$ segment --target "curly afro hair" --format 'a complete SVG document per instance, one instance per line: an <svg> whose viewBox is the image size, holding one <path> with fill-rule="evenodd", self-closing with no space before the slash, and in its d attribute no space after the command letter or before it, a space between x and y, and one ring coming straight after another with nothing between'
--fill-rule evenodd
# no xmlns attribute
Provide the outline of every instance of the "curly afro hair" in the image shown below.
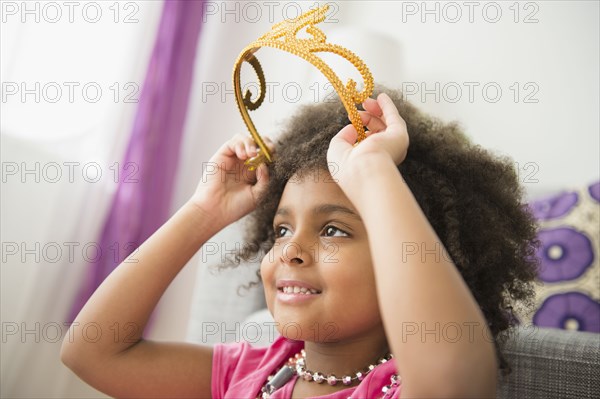
<svg viewBox="0 0 600 399"><path fill-rule="evenodd" d="M532 306L538 263L534 255L538 244L536 222L522 201L523 193L511 159L494 155L469 141L456 123L445 123L424 114L403 99L401 94L379 86L374 94L384 91L389 94L407 125L411 143L406 158L398 168L430 223L441 240L481 308L494 338L501 371L506 375L511 370L502 353L502 346L508 336L509 328L517 322L513 307L527 309ZM270 182L257 208L247 219L245 240L247 244L221 267L230 267L256 257L261 251L268 252L274 244L273 219L286 183L293 176L300 176L316 170L328 170L326 156L330 140L349 122L346 111L340 101L303 106L293 118L276 142L276 162L269 165ZM259 283L251 282L250 287Z"/></svg>

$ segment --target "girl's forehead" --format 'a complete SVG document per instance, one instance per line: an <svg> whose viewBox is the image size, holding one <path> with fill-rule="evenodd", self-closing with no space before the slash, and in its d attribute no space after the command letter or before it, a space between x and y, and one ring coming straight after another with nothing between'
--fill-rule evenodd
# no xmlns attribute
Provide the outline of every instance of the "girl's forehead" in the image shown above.
<svg viewBox="0 0 600 399"><path fill-rule="evenodd" d="M302 198L307 199L311 197L317 197L334 195L337 196L343 193L339 186L331 177L328 172L310 172L312 173L299 176L295 175L287 181L282 194L281 200L287 199L292 193L294 198L301 194Z"/></svg>
<svg viewBox="0 0 600 399"><path fill-rule="evenodd" d="M330 173L318 173L314 172L288 181L280 198L276 213L289 213L294 210L315 209L319 209L334 210L337 206L354 210L352 204L335 181L331 177Z"/></svg>

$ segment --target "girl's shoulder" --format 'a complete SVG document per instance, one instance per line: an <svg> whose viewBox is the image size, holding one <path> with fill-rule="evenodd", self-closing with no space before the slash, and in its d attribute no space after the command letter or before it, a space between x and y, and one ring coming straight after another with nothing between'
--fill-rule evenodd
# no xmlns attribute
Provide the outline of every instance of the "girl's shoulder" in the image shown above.
<svg viewBox="0 0 600 399"><path fill-rule="evenodd" d="M278 357L283 356L281 360L287 360L288 357L300 352L304 347L304 342L288 339L278 335L268 346L256 346L251 342L244 340L238 342L222 343L215 344L213 348L214 353L213 356L214 360L219 360L231 365L242 361L245 363L251 362L257 367L261 367L265 364L277 363ZM222 359L215 359L220 356Z"/></svg>
<svg viewBox="0 0 600 399"><path fill-rule="evenodd" d="M289 358L299 352L304 346L304 342L291 340L278 336L268 347L256 347L246 341L230 343L218 343L213 347L212 376L212 396L221 398L230 397L247 397L249 392L258 393L267 380L268 376L274 374Z"/></svg>

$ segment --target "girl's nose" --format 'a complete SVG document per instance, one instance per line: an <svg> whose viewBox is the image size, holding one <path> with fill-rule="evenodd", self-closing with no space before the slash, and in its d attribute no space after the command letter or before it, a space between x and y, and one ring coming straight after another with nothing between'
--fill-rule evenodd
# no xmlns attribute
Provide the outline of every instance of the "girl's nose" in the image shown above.
<svg viewBox="0 0 600 399"><path fill-rule="evenodd" d="M284 264L292 266L306 266L312 262L312 255L310 251L310 247L307 245L303 245L296 241L291 241L284 244L281 250L280 261Z"/></svg>
<svg viewBox="0 0 600 399"><path fill-rule="evenodd" d="M290 260L290 263L297 264L302 264L305 262L299 257L295 257Z"/></svg>

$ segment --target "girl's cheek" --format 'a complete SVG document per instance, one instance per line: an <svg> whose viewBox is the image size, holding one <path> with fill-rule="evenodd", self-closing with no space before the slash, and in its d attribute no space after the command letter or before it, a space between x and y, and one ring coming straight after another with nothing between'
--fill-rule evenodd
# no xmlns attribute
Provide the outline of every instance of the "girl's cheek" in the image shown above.
<svg viewBox="0 0 600 399"><path fill-rule="evenodd" d="M275 281L276 276L275 275L276 264L273 260L275 255L275 253L272 248L264 257L261 263L260 268L261 280L262 280L265 297L267 303L267 307L270 311L273 315L272 302L276 294Z"/></svg>
<svg viewBox="0 0 600 399"><path fill-rule="evenodd" d="M273 278L273 273L275 265L274 261L275 255L274 249L271 249L264 257L261 263L260 269L262 281L265 283Z"/></svg>

